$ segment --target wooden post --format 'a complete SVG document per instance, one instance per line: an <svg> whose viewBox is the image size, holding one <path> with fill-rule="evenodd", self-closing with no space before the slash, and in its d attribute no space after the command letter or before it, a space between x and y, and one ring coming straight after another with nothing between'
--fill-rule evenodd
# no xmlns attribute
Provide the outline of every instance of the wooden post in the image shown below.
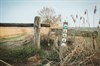
<svg viewBox="0 0 100 66"><path fill-rule="evenodd" d="M36 48L40 49L40 17L38 16L36 16L34 20L34 44L36 47Z"/></svg>
<svg viewBox="0 0 100 66"><path fill-rule="evenodd" d="M60 66L64 66L64 54L66 50L66 46L68 46L66 42L67 38L66 40L67 36L67 32L68 26L68 22L64 22L63 25L62 36L60 48L59 54L60 53L59 55L60 59Z"/></svg>
<svg viewBox="0 0 100 66"><path fill-rule="evenodd" d="M54 50L58 49L58 36L55 35L54 42Z"/></svg>

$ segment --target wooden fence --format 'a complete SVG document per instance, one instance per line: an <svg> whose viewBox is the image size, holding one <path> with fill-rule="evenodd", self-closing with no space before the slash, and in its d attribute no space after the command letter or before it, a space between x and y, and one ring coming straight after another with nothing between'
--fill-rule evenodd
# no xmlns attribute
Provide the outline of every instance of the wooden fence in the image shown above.
<svg viewBox="0 0 100 66"><path fill-rule="evenodd" d="M0 23L0 27L34 27L34 43L36 46L36 47L40 49L40 28L43 27L50 27L50 24L45 24L41 23L41 20L39 16L36 16L34 20L34 24L30 23ZM55 28L50 29L51 33L52 31L56 33L57 33L57 35L62 33L62 28L58 29L60 28L53 29ZM77 36L79 36L83 34L83 32L80 32L81 33ZM94 32L90 32L89 35L90 35L90 33L92 34ZM68 31L70 30L69 28ZM84 33L86 34L85 31Z"/></svg>

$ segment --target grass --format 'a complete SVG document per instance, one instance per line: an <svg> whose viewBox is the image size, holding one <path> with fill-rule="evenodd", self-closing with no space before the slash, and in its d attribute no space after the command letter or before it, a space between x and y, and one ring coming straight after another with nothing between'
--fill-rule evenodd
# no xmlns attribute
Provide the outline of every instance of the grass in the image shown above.
<svg viewBox="0 0 100 66"><path fill-rule="evenodd" d="M42 58L43 56L44 54L45 56L44 51L45 50L35 48L35 47L31 41L30 43L28 43L24 45L19 47L12 48L8 49L10 48L6 49L0 49L0 59L5 61L11 64L22 63L26 62L28 58L33 56L38 55Z"/></svg>
<svg viewBox="0 0 100 66"><path fill-rule="evenodd" d="M12 62L21 62L22 61L30 55L33 51L32 47L31 49L31 44L29 44L24 46L13 48L15 49L4 49L0 50L0 59L5 60Z"/></svg>
<svg viewBox="0 0 100 66"><path fill-rule="evenodd" d="M46 42L45 44L46 41L43 41L41 45L44 45L44 47L41 49L39 49L35 48L32 43L32 42L26 44L22 46L14 48L15 49L6 49L0 50L0 59L4 60L11 63L11 62L14 63L23 62L28 58L35 55L39 55L41 57L41 61L39 65L38 63L38 66L42 66L50 61L53 61L54 63L58 63L60 62L59 55L55 50L52 50L52 48L48 50L44 49L43 49L43 48L46 48L48 47L46 45L45 47ZM71 49L67 49L65 53L64 51L64 58L68 58L63 60L66 60L66 63L72 65L70 64L75 65L76 65L76 66L80 64L86 64L84 63L80 63L82 62L87 58L91 56L91 55L95 53L91 50L93 50L91 46L92 44L92 38L87 36L87 35L84 37L81 36L83 35L77 37L82 37L77 39L76 38L74 45L73 44L74 48L72 50L70 46L69 48ZM96 46L100 47L100 31L98 31L97 43L98 45ZM5 38L8 40L10 39L11 41L14 37L14 40L17 40L15 39L22 36L20 34L19 36L11 37ZM81 41L81 43L78 42ZM74 32L73 34L75 35Z"/></svg>
<svg viewBox="0 0 100 66"><path fill-rule="evenodd" d="M0 41L10 41L19 40L25 38L26 35L23 33L21 34L17 34L12 36L0 37Z"/></svg>

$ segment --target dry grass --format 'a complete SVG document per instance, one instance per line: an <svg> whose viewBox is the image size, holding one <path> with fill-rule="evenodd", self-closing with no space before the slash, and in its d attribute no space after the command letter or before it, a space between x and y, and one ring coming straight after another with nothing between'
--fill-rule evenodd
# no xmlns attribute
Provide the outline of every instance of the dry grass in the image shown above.
<svg viewBox="0 0 100 66"><path fill-rule="evenodd" d="M33 33L33 29L29 27L0 27L0 37L2 37L14 35L24 33L28 34L32 34Z"/></svg>
<svg viewBox="0 0 100 66"><path fill-rule="evenodd" d="M96 52L93 48L93 44L92 46L93 42L92 44L92 39L90 38L78 36L79 37L76 36L74 40L76 41L73 43L73 45L68 46L67 44L67 47L64 47L63 51L58 53L60 53L59 55L60 55L59 57L63 59L59 60L62 61L60 63L61 65L59 66L85 66L89 64L91 64L91 66L95 66L95 63L93 59L96 54ZM61 54L61 53L62 53L62 57Z"/></svg>
<svg viewBox="0 0 100 66"><path fill-rule="evenodd" d="M29 35L32 34L33 35L34 34L34 30L33 27L0 27L0 37L13 36L17 34L23 34L24 33ZM42 27L41 30L41 35L46 34L48 34L49 30L49 28Z"/></svg>

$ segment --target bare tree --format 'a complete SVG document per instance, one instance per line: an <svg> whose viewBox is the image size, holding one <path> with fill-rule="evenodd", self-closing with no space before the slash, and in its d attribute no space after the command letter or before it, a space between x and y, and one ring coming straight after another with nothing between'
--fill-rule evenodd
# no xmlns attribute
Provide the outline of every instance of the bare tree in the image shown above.
<svg viewBox="0 0 100 66"><path fill-rule="evenodd" d="M41 17L42 21L42 23L49 23L51 25L57 22L60 22L61 18L61 15L57 16L56 17L54 9L45 7L44 7L38 12Z"/></svg>

